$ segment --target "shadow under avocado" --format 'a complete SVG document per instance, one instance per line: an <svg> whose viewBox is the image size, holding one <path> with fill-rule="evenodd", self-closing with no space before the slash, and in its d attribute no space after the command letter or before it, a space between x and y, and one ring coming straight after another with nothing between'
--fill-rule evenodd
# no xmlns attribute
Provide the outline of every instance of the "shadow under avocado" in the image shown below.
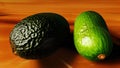
<svg viewBox="0 0 120 68"><path fill-rule="evenodd" d="M76 48L75 50L73 39L73 34L71 34L69 40L68 38L68 42L64 43L64 45L56 51L56 52L49 56L45 58L43 58L39 60L38 59L38 63L43 67L41 68L69 68L67 67L71 66L72 63L77 55Z"/></svg>
<svg viewBox="0 0 120 68"><path fill-rule="evenodd" d="M46 58L39 60L40 64L41 62L42 68L68 68L68 64L70 67L72 63L77 54L73 51L71 51L67 49L62 48L57 51L57 52L50 56Z"/></svg>
<svg viewBox="0 0 120 68"><path fill-rule="evenodd" d="M109 58L107 59L110 60L120 60L120 46L115 44L114 42L113 47L113 49Z"/></svg>

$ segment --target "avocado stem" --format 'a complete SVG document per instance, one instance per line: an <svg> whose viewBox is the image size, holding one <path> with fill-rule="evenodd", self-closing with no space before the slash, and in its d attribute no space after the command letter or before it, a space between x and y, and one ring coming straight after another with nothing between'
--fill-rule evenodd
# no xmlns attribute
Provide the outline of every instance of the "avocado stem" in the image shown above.
<svg viewBox="0 0 120 68"><path fill-rule="evenodd" d="M97 56L99 60L104 60L106 58L105 54L100 54Z"/></svg>

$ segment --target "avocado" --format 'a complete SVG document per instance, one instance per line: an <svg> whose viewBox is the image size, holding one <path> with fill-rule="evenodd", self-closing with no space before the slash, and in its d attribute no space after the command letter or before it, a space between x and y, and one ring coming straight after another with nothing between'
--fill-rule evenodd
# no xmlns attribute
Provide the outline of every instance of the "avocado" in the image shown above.
<svg viewBox="0 0 120 68"><path fill-rule="evenodd" d="M81 55L86 58L90 60L97 61L103 60L107 58L110 54L112 50L113 45L111 37L107 26L104 19L103 18L100 14L94 11L86 11L84 12L79 15L78 16L75 21L74 30L74 41L75 47L80 55Z"/></svg>
<svg viewBox="0 0 120 68"><path fill-rule="evenodd" d="M29 16L23 19L18 23L17 23L13 29L10 34L10 40L11 46L13 53L23 58L28 59L40 59L48 56L55 52L58 48L64 45L64 43L66 43L70 35L70 32L69 25L65 18L58 14L54 13L47 12L45 13L40 13Z"/></svg>

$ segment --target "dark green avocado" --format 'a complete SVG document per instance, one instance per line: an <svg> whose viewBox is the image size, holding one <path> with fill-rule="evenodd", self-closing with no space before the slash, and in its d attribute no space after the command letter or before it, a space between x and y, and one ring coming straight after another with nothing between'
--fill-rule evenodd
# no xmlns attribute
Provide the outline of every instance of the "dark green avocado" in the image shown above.
<svg viewBox="0 0 120 68"><path fill-rule="evenodd" d="M59 15L55 13L37 13L39 14L35 14L23 19L22 21L17 24L16 25L13 29L10 34L10 41L13 53L14 53L19 56L26 59L34 59L46 57L53 53L55 51L66 42L70 34L69 24L68 23L65 18L60 15Z"/></svg>

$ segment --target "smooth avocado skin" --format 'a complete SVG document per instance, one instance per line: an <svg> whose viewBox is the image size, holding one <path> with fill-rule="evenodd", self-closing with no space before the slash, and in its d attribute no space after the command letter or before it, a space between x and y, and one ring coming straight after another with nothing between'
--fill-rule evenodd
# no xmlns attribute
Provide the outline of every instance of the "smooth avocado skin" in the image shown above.
<svg viewBox="0 0 120 68"><path fill-rule="evenodd" d="M96 12L92 11L88 11L84 12L79 15L78 16L75 21L74 28L74 43L77 50L79 54L86 58L90 60L97 61L103 60L107 58L110 54L111 53L113 44L112 41L111 37L106 24L104 20L101 15Z"/></svg>
<svg viewBox="0 0 120 68"><path fill-rule="evenodd" d="M40 59L48 56L55 52L59 47L63 46L64 42L65 44L70 34L69 24L68 23L65 18L60 15L59 15L55 13L39 13L37 14L36 14L29 16L25 18L17 24L15 26L11 32L10 35L10 40L11 46L13 53L23 58L28 59Z"/></svg>

